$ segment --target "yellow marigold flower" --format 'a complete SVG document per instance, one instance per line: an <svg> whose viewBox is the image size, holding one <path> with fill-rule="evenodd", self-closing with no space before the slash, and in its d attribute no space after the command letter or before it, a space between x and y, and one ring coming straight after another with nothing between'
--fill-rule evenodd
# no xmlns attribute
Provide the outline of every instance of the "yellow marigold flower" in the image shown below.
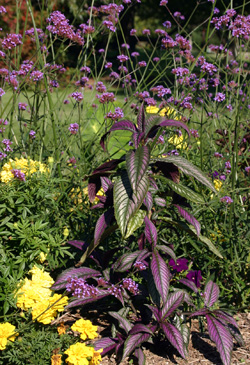
<svg viewBox="0 0 250 365"><path fill-rule="evenodd" d="M37 319L37 321L42 323L45 324L50 324L52 320L56 317L57 313L57 312L61 312L65 309L64 308L68 303L68 297L66 296L63 297L61 294L55 294L51 297L35 304L32 310L32 318L33 320Z"/></svg>
<svg viewBox="0 0 250 365"><path fill-rule="evenodd" d="M171 137L168 139L168 142L172 144L178 149L186 149L187 147L187 143L183 142L183 137L182 135L178 136L180 135L176 135Z"/></svg>
<svg viewBox="0 0 250 365"><path fill-rule="evenodd" d="M97 193L96 195L103 196L104 196L105 193L102 187ZM99 202L99 198L97 197L95 197L93 204L97 204Z"/></svg>
<svg viewBox="0 0 250 365"><path fill-rule="evenodd" d="M80 333L80 338L83 340L88 339L86 338L92 339L96 338L98 336L97 331L96 333L98 327L93 325L90 320L89 320L79 319L81 320L77 320L71 327L72 330Z"/></svg>
<svg viewBox="0 0 250 365"><path fill-rule="evenodd" d="M93 352L93 355L91 361L90 360L89 365L98 365L102 359L100 353L104 352L103 351L103 349L99 349L99 350Z"/></svg>
<svg viewBox="0 0 250 365"><path fill-rule="evenodd" d="M40 252L39 259L40 263L44 263L45 259L46 261L47 253L41 252Z"/></svg>
<svg viewBox="0 0 250 365"><path fill-rule="evenodd" d="M217 179L214 180L214 185L216 190L219 191L223 184L221 180Z"/></svg>
<svg viewBox="0 0 250 365"><path fill-rule="evenodd" d="M177 112L173 109L169 108L164 108L160 110L158 107L154 106L147 106L146 108L146 112L150 114L158 114L163 117L166 116L170 116L177 120L181 120L181 116L178 116Z"/></svg>
<svg viewBox="0 0 250 365"><path fill-rule="evenodd" d="M62 363L62 355L58 354L54 354L53 356L52 354L51 361L51 365L61 365Z"/></svg>
<svg viewBox="0 0 250 365"><path fill-rule="evenodd" d="M13 342L18 334L19 333L15 333L15 326L9 323L10 322L0 323L0 350L4 350L6 347L8 339L9 340Z"/></svg>
<svg viewBox="0 0 250 365"><path fill-rule="evenodd" d="M27 310L33 307L37 303L46 299L50 298L52 292L49 288L51 287L54 282L54 280L50 277L49 273L45 272L41 269L35 266L28 272L32 274L32 279L30 280L27 278L24 279L24 283L18 290L16 294L17 300L17 307L23 310Z"/></svg>
<svg viewBox="0 0 250 365"><path fill-rule="evenodd" d="M62 323L57 326L57 331L59 335L65 334L66 332L66 328L64 324L65 323Z"/></svg>
<svg viewBox="0 0 250 365"><path fill-rule="evenodd" d="M21 159L15 158L15 160L11 159L8 162L3 165L2 170L0 173L0 177L1 181L7 183L14 178L14 176L11 171L13 169L18 169L20 170L27 175L31 175L36 172L38 172L45 173L49 171L45 164L40 163L39 161L35 161L31 159L26 159L23 157L19 158Z"/></svg>
<svg viewBox="0 0 250 365"><path fill-rule="evenodd" d="M66 226L63 231L63 234L65 238L69 235L69 230Z"/></svg>
<svg viewBox="0 0 250 365"><path fill-rule="evenodd" d="M64 353L69 357L65 360L67 364L72 365L89 365L89 361L88 358L92 358L94 352L94 348L86 346L85 343L77 343L73 345L71 345Z"/></svg>

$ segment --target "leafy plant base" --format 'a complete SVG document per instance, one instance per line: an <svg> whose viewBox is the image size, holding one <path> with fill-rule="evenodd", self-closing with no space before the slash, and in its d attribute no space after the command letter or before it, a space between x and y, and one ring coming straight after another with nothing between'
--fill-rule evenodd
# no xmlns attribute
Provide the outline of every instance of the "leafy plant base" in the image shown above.
<svg viewBox="0 0 250 365"><path fill-rule="evenodd" d="M199 327L198 320L193 320L191 332L191 340L189 346L189 355L187 360L183 360L173 348L171 345L167 346L165 342L159 343L158 347L145 348L144 352L146 356L146 365L169 365L173 364L184 365L190 364L215 365L222 365L219 354L216 350L215 344L209 339L207 331L202 335L199 332ZM246 364L250 364L250 314L242 313L234 316L238 323L242 335L246 345L245 347L240 347L235 344L232 355L232 365ZM108 321L106 321L105 316L99 319L99 328L101 334L106 333L107 325L109 325ZM106 355L103 359L101 363L103 365L117 364L115 355L110 356ZM132 361L127 359L119 363L122 365L130 365L132 364L137 365L136 360ZM95 318L91 316L92 321ZM168 355L165 354L167 350Z"/></svg>

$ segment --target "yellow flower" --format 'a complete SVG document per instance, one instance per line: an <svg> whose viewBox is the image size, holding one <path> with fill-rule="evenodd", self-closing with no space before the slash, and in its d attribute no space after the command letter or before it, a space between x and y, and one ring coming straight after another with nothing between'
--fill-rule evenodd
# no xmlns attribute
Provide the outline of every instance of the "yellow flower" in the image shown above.
<svg viewBox="0 0 250 365"><path fill-rule="evenodd" d="M168 141L168 142L172 144L178 149L186 149L187 147L187 143L183 142L183 137L182 135L178 136L180 135L174 135L174 136L169 138Z"/></svg>
<svg viewBox="0 0 250 365"><path fill-rule="evenodd" d="M9 340L13 342L18 334L19 333L15 333L15 326L14 326L8 322L6 322L0 324L0 350L4 350L6 347L8 339Z"/></svg>
<svg viewBox="0 0 250 365"><path fill-rule="evenodd" d="M61 365L62 363L62 359L61 361L62 355L58 354L54 354L53 356L52 354L51 361L51 365Z"/></svg>
<svg viewBox="0 0 250 365"><path fill-rule="evenodd" d="M99 363L102 359L100 353L104 352L103 351L103 349L99 349L99 350L93 352L93 355L91 361L90 360L89 365L98 365Z"/></svg>
<svg viewBox="0 0 250 365"><path fill-rule="evenodd" d="M40 263L42 263L46 260L47 254L48 253L40 252L39 259Z"/></svg>
<svg viewBox="0 0 250 365"><path fill-rule="evenodd" d="M159 108L155 106L147 106L146 108L146 112L152 114L157 114L159 112Z"/></svg>
<svg viewBox="0 0 250 365"><path fill-rule="evenodd" d="M220 179L215 179L214 181L214 185L216 190L219 191L223 184L222 181L218 180Z"/></svg>
<svg viewBox="0 0 250 365"><path fill-rule="evenodd" d="M88 339L86 338L92 339L96 338L98 336L97 331L96 333L98 327L93 325L90 320L87 320L81 319L77 321L71 326L71 329L80 333L80 338L83 340Z"/></svg>
<svg viewBox="0 0 250 365"><path fill-rule="evenodd" d="M50 297L52 292L49 288L51 287L54 282L54 280L50 277L49 273L45 272L41 269L35 266L28 272L32 274L32 279L30 280L27 278L24 279L24 283L18 290L16 294L17 300L17 307L23 310L27 310L32 307L37 303Z"/></svg>
<svg viewBox="0 0 250 365"><path fill-rule="evenodd" d="M65 323L61 323L61 324L57 326L57 330L59 335L61 335L66 333L66 328L64 324Z"/></svg>
<svg viewBox="0 0 250 365"><path fill-rule="evenodd" d="M66 227L65 226L63 233L64 237L66 238L69 234L69 229Z"/></svg>
<svg viewBox="0 0 250 365"><path fill-rule="evenodd" d="M45 324L50 324L52 320L56 317L57 313L57 312L61 312L65 309L64 308L68 303L68 297L66 296L63 297L61 294L55 294L51 297L35 304L32 310L32 318L33 320L37 319L37 321L42 323Z"/></svg>
<svg viewBox="0 0 250 365"><path fill-rule="evenodd" d="M49 164L53 164L54 160L54 158L52 157L48 157L48 162Z"/></svg>
<svg viewBox="0 0 250 365"><path fill-rule="evenodd" d="M12 180L14 176L11 171L13 169L18 169L20 170L27 175L31 175L36 172L38 172L45 173L49 171L45 164L40 163L39 161L35 161L31 159L26 159L23 157L19 158L21 159L15 158L15 160L11 159L6 163L4 164L1 172L0 173L0 180L3 182L7 183Z"/></svg>
<svg viewBox="0 0 250 365"><path fill-rule="evenodd" d="M89 361L88 358L92 358L94 351L95 351L93 347L88 347L83 343L77 343L73 345L71 345L64 353L69 356L68 357L65 361L70 365L89 365Z"/></svg>

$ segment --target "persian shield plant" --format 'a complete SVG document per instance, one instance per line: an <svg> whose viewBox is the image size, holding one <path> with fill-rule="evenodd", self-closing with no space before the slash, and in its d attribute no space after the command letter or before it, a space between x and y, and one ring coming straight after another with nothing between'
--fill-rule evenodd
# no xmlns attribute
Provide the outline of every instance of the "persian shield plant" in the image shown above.
<svg viewBox="0 0 250 365"><path fill-rule="evenodd" d="M202 316L206 318L210 338L215 342L223 363L229 365L234 337L241 345L243 342L236 321L228 314L218 309L212 310L219 297L219 287L210 280L206 284L203 293L200 288L200 272L192 272L191 276L186 274L189 267L182 263L183 269L179 270L176 256L172 246L167 243L165 235L166 227L176 227L193 236L207 245L216 256L223 257L210 240L201 235L201 227L199 222L190 212L190 202L205 204L203 197L180 182L182 173L193 178L216 193L214 186L202 171L182 157L173 155L165 157L159 155L158 140L163 128L168 127L182 128L189 134L189 130L184 122L156 116L145 118L143 103L138 112L136 125L129 120L117 121L101 139L101 147L106 150L105 143L112 131L130 131L132 136L132 148L119 159L109 160L94 170L88 179L88 193L91 203L98 197L99 201L93 208L105 210L96 223L93 241L89 244L81 241L68 242L84 251L79 266L90 256L98 266L98 270L87 267L71 268L62 273L53 286L54 290L66 289L73 297L67 308L83 305L111 295L118 299L122 306L119 310L108 312L116 321L112 331L112 336L96 341L95 349L103 349L102 356L113 349L121 360L133 353L138 359L139 364L145 364L146 359L141 346L146 343L154 343L157 337L166 338L183 358L187 358L187 351L189 340L189 328L186 322L187 317ZM119 228L121 235L119 246L106 251L98 249L98 245ZM102 187L104 194L97 193ZM175 262L175 266L171 265L171 260Z"/></svg>

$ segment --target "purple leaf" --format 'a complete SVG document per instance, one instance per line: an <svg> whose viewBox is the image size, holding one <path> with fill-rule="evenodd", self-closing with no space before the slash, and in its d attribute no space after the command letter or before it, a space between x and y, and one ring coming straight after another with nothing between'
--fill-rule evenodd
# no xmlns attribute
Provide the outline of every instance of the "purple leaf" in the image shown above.
<svg viewBox="0 0 250 365"><path fill-rule="evenodd" d="M170 247L163 245L156 245L156 248L161 251L167 254L176 262L176 256L174 252Z"/></svg>
<svg viewBox="0 0 250 365"><path fill-rule="evenodd" d="M219 296L219 288L217 284L210 280L206 285L204 291L204 302L205 306L210 307L218 300Z"/></svg>
<svg viewBox="0 0 250 365"><path fill-rule="evenodd" d="M134 353L138 360L138 365L146 365L146 357L141 348L137 348L139 349L136 349Z"/></svg>
<svg viewBox="0 0 250 365"><path fill-rule="evenodd" d="M132 252L124 254L123 254L113 266L113 268L115 271L122 272L129 270L132 266L132 265L142 251L139 250ZM143 250L146 251L148 250Z"/></svg>
<svg viewBox="0 0 250 365"><path fill-rule="evenodd" d="M156 321L160 322L162 316L161 311L160 309L154 306L148 305L146 303L146 305L152 312L155 317Z"/></svg>
<svg viewBox="0 0 250 365"><path fill-rule="evenodd" d="M103 356L107 353L112 350L116 347L117 341L116 342L110 338L109 337L105 337L100 339L96 341L95 340L94 347L96 351L102 349L103 349L102 353L100 354Z"/></svg>
<svg viewBox="0 0 250 365"><path fill-rule="evenodd" d="M180 305L183 302L184 298L184 292L179 290L175 292L170 294L168 297L167 301L162 309L162 320L164 320L172 314Z"/></svg>
<svg viewBox="0 0 250 365"><path fill-rule="evenodd" d="M135 324L131 329L129 333L129 335L133 335L139 333L145 332L146 333L150 333L148 334L153 335L153 333L151 329L145 325L143 324Z"/></svg>
<svg viewBox="0 0 250 365"><path fill-rule="evenodd" d="M217 194L217 192L213 184L207 177L202 170L201 170L190 162L184 158L180 156L168 156L165 158L157 159L157 161L166 162L172 163L179 168L180 168L183 173L193 177L199 181Z"/></svg>
<svg viewBox="0 0 250 365"><path fill-rule="evenodd" d="M243 339L241 335L239 330L238 325L234 318L227 313L223 311L219 310L214 310L213 313L214 316L222 321L230 332L231 334L239 344L240 346L244 346L245 344Z"/></svg>
<svg viewBox="0 0 250 365"><path fill-rule="evenodd" d="M166 200L162 198L158 197L155 197L154 200L156 204L157 205L161 207L165 207L166 205Z"/></svg>
<svg viewBox="0 0 250 365"><path fill-rule="evenodd" d="M150 244L152 244L154 247L157 243L157 230L155 226L151 220L146 216L144 219L145 225L145 235Z"/></svg>
<svg viewBox="0 0 250 365"><path fill-rule="evenodd" d="M143 250L145 246L146 242L146 240L145 233L142 233L139 238L138 240L138 244L139 250Z"/></svg>
<svg viewBox="0 0 250 365"><path fill-rule="evenodd" d="M151 211L153 204L153 199L152 195L150 191L148 191L143 202L146 207L148 211Z"/></svg>
<svg viewBox="0 0 250 365"><path fill-rule="evenodd" d="M99 294L95 297L88 297L80 299L73 300L73 301L68 304L65 308L66 309L72 308L78 306L83 306L83 305L91 303L101 299L111 294L103 290L99 290L100 294ZM104 293L106 294L103 294Z"/></svg>
<svg viewBox="0 0 250 365"><path fill-rule="evenodd" d="M73 241L68 241L67 243L81 250L85 249L84 248L84 246L88 246L88 243L85 241L71 240Z"/></svg>
<svg viewBox="0 0 250 365"><path fill-rule="evenodd" d="M104 176L104 177L99 178L101 179L101 184L104 191L106 193L108 190L109 189L113 187L113 183L112 182L109 178Z"/></svg>
<svg viewBox="0 0 250 365"><path fill-rule="evenodd" d="M86 279L93 277L101 276L101 272L98 271L87 267L82 267L78 268L72 267L62 272L58 277L56 281L51 288L53 290L59 290L65 288L66 288L67 280L70 277L76 277Z"/></svg>
<svg viewBox="0 0 250 365"><path fill-rule="evenodd" d="M153 251L152 255L151 268L152 273L155 284L158 291L162 299L164 304L166 303L168 294L169 284L171 276L167 265L160 255L157 251Z"/></svg>
<svg viewBox="0 0 250 365"><path fill-rule="evenodd" d="M105 145L105 141L108 134L113 131L120 130L127 130L132 132L136 132L137 130L136 126L130 121L128 120L122 120L118 122L117 122L110 128L108 132L105 133L102 137L100 141L100 144L104 151L106 150Z"/></svg>
<svg viewBox="0 0 250 365"><path fill-rule="evenodd" d="M231 353L233 349L233 341L232 337L230 333L225 327L222 322L212 316L207 314L206 316L207 322L207 326L209 334L211 340L215 342L218 351L219 351L221 359L224 365L230 365L231 363Z"/></svg>
<svg viewBox="0 0 250 365"><path fill-rule="evenodd" d="M229 323L236 327L237 329L238 327L238 325L236 321L232 316L225 312L221 310L214 310L213 313L215 316L221 320L222 320L227 323Z"/></svg>
<svg viewBox="0 0 250 365"><path fill-rule="evenodd" d="M168 158L163 159L163 157L160 161L156 161L153 165L152 167L155 169L156 167L156 172L159 171L168 179L172 180L173 181L177 184L179 183L180 179L180 175L178 167L172 163L167 162Z"/></svg>
<svg viewBox="0 0 250 365"><path fill-rule="evenodd" d="M114 312L108 312L111 316L118 320L119 325L128 335L128 332L132 329L133 325L127 320L129 319L127 319L119 314L120 313Z"/></svg>
<svg viewBox="0 0 250 365"><path fill-rule="evenodd" d="M93 203L95 199L97 193L100 189L101 188L101 184L100 177L98 176L93 176L95 177L90 177L88 183L88 196L91 203Z"/></svg>
<svg viewBox="0 0 250 365"><path fill-rule="evenodd" d="M147 250L149 249L142 249L144 250L140 250L140 254L138 256L136 261L140 261L144 260L152 254Z"/></svg>
<svg viewBox="0 0 250 365"><path fill-rule="evenodd" d="M210 311L208 309L204 308L201 309L196 311L190 315L189 314L189 318L190 318L202 315L203 316L210 313Z"/></svg>
<svg viewBox="0 0 250 365"><path fill-rule="evenodd" d="M174 204L174 205L178 210L179 214L184 218L186 219L186 221L193 225L196 230L198 236L199 236L201 228L200 224L197 219L183 208L178 205Z"/></svg>
<svg viewBox="0 0 250 365"><path fill-rule="evenodd" d="M115 159L108 161L104 163L94 170L91 175L92 176L96 175L101 176L105 176L105 174L111 174L111 173L118 165L120 163L124 160L122 159Z"/></svg>
<svg viewBox="0 0 250 365"><path fill-rule="evenodd" d="M158 187L155 180L151 177L149 177L150 187L151 188L152 188L157 191L158 190L160 189Z"/></svg>
<svg viewBox="0 0 250 365"><path fill-rule="evenodd" d="M180 121L174 120L165 120L160 123L159 122L159 126L164 127L168 126L171 127L182 128L186 130L189 136L190 136L190 132L189 129L186 124Z"/></svg>
<svg viewBox="0 0 250 365"><path fill-rule="evenodd" d="M95 227L94 238L94 246L98 246L97 245L100 241L101 237L105 230L110 224L114 215L114 210L115 209L111 208L104 213L100 216L97 222Z"/></svg>
<svg viewBox="0 0 250 365"><path fill-rule="evenodd" d="M128 222L136 213L140 208L148 190L149 183L148 179L145 174L138 183L136 192L133 192L129 179L128 175L126 171L124 171L121 176L116 182L114 186L114 197L115 217L123 237L125 236Z"/></svg>
<svg viewBox="0 0 250 365"><path fill-rule="evenodd" d="M150 152L149 147L145 146L141 146L135 151L131 150L127 153L126 160L127 171L133 191L135 192L137 191L138 185L145 173L147 169L149 161L150 156Z"/></svg>
<svg viewBox="0 0 250 365"><path fill-rule="evenodd" d="M146 333L141 333L133 335L132 335L128 337L124 344L124 348L122 360L123 360L128 356L138 347L143 343L147 341L151 336L150 334Z"/></svg>
<svg viewBox="0 0 250 365"><path fill-rule="evenodd" d="M136 132L134 134L133 132L132 138L134 145L135 148L137 149L140 143L143 139L144 137L144 133Z"/></svg>
<svg viewBox="0 0 250 365"><path fill-rule="evenodd" d="M140 132L144 132L145 130L145 120L146 122L144 108L144 103L142 103L139 110L137 117L137 122L138 128Z"/></svg>
<svg viewBox="0 0 250 365"><path fill-rule="evenodd" d="M166 322L165 322L161 324L161 326L165 335L168 340L177 350L184 359L186 358L186 351L184 342L183 337L181 333L175 326L170 323Z"/></svg>

